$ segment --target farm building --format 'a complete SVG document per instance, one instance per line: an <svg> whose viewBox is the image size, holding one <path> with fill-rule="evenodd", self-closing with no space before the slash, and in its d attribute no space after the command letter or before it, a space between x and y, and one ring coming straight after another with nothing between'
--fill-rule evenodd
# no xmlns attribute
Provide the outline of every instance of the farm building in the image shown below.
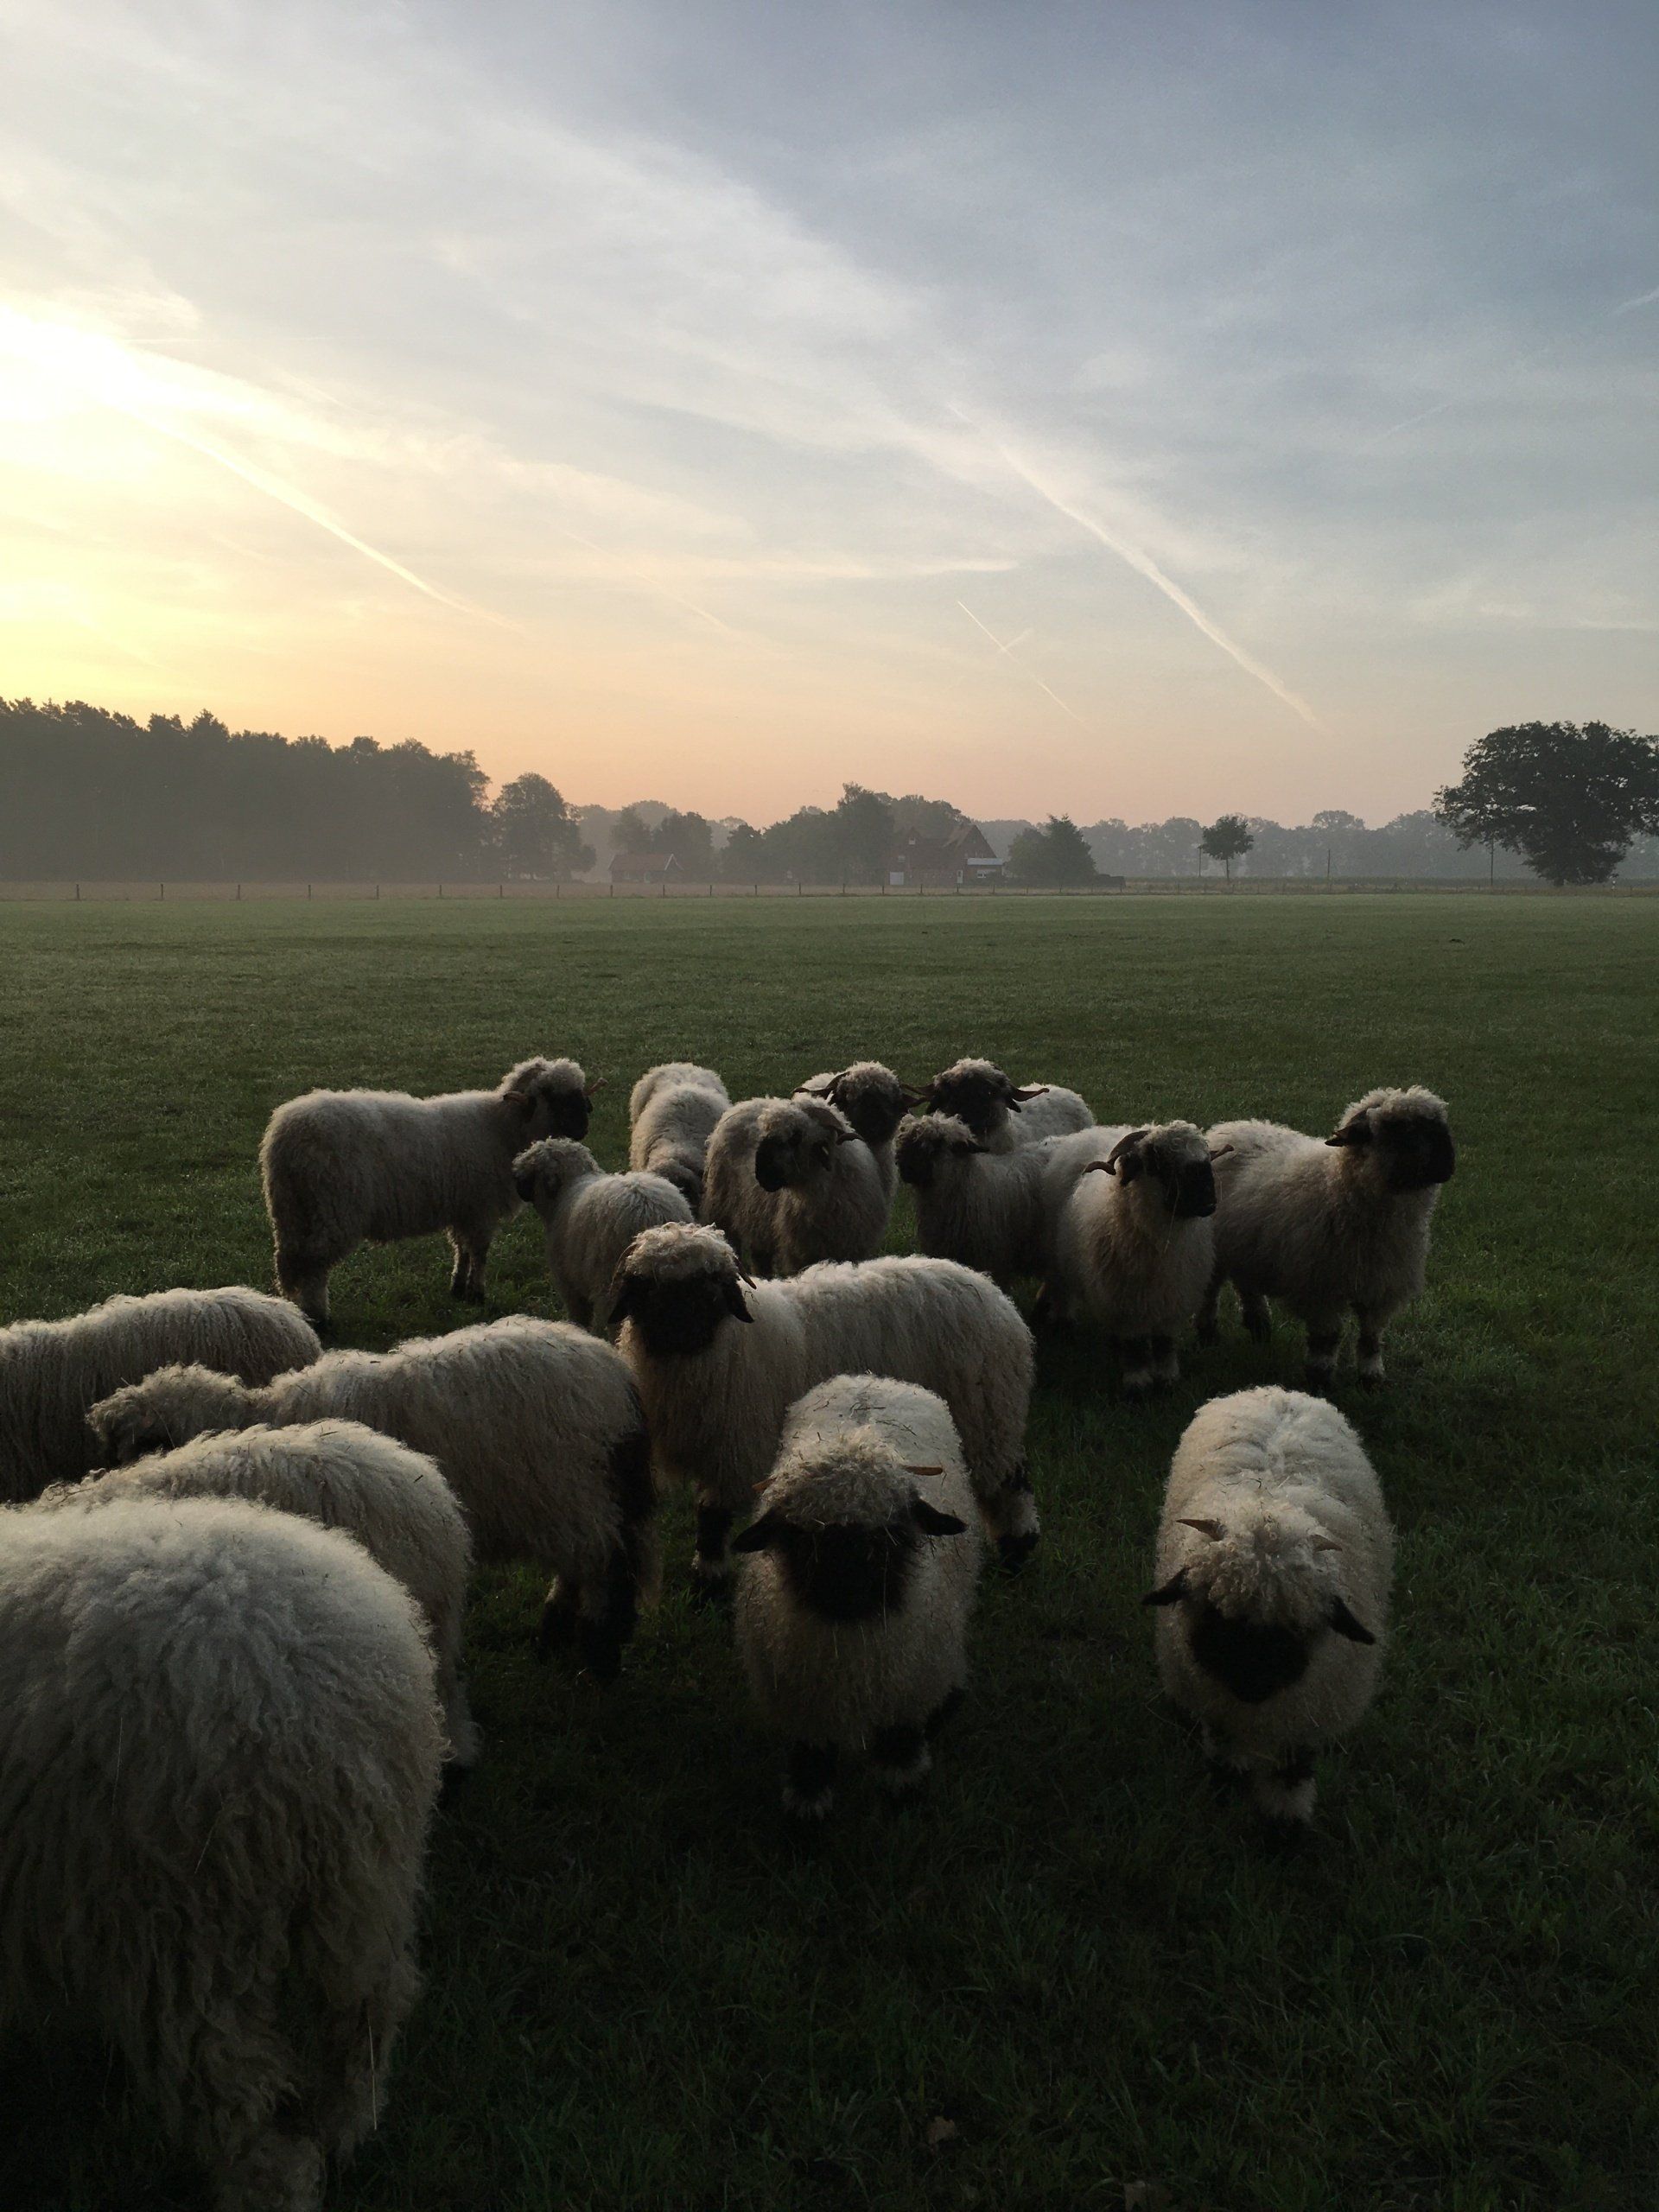
<svg viewBox="0 0 1659 2212"><path fill-rule="evenodd" d="M929 838L912 832L896 846L889 859L887 880L892 887L944 887L1002 880L1002 864L977 824L964 820L942 838Z"/></svg>

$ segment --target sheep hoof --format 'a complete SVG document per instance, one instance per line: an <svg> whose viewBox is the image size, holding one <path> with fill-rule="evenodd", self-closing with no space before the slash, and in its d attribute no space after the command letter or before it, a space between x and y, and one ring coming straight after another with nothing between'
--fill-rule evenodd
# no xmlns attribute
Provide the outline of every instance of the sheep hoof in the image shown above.
<svg viewBox="0 0 1659 2212"><path fill-rule="evenodd" d="M999 1562L1003 1573L1011 1575L1019 1573L1029 1560L1038 1546L1039 1537L1037 1531L1028 1530L1016 1535L1005 1535L998 1539Z"/></svg>

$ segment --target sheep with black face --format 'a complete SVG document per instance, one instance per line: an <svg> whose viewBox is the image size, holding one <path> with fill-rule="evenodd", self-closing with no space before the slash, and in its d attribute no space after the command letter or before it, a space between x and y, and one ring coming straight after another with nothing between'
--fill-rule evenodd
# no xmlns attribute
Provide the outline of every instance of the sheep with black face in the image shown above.
<svg viewBox="0 0 1659 2212"><path fill-rule="evenodd" d="M1173 1456L1159 1531L1154 1586L1144 1602L1160 1609L1155 1643L1161 1681L1168 1696L1204 1728L1206 1753L1221 1766L1249 1778L1256 1806L1272 1823L1295 1827L1310 1821L1315 1796L1314 1757L1321 1746L1349 1732L1370 1704L1380 1671L1392 1573L1393 1535L1376 1477L1351 1424L1325 1400L1267 1386L1210 1402L1190 1423Z"/></svg>
<svg viewBox="0 0 1659 2212"><path fill-rule="evenodd" d="M715 1071L691 1063L664 1063L647 1071L635 1084L630 1097L630 1168L662 1176L679 1191L695 1213L701 1201L709 1137L731 1103L724 1084Z"/></svg>
<svg viewBox="0 0 1659 2212"><path fill-rule="evenodd" d="M1024 1435L1034 1364L1030 1333L1013 1304L984 1277L946 1261L889 1256L859 1264L824 1262L786 1281L757 1283L743 1276L728 1241L711 1228L668 1227L643 1234L628 1250L611 1306L622 1325L618 1344L640 1389L658 1476L692 1487L699 1504L693 1587L711 1595L730 1580L729 1529L772 1465L789 1407L813 1385L844 1372L881 1374L933 1390L947 1402L958 1433L975 1496L1007 1566L1018 1566L1037 1544L1038 1517L1024 1462Z"/></svg>
<svg viewBox="0 0 1659 2212"><path fill-rule="evenodd" d="M756 1179L771 1197L769 1239L774 1274L789 1277L823 1260L866 1261L878 1254L885 1236L895 1182L890 1141L876 1150L857 1134L842 1111L824 1099L799 1093L785 1109L773 1109L762 1121L754 1162Z"/></svg>
<svg viewBox="0 0 1659 2212"><path fill-rule="evenodd" d="M909 1108L920 1104L923 1095L903 1084L883 1063L861 1060L841 1071L815 1075L798 1088L796 1096L808 1095L825 1100L843 1116L871 1155L880 1177L883 1194L889 1206L894 1194L897 1175L893 1154L895 1135ZM823 1256L856 1256L844 1254Z"/></svg>
<svg viewBox="0 0 1659 2212"><path fill-rule="evenodd" d="M488 1253L496 1228L518 1209L512 1163L526 1147L545 1136L585 1137L594 1090L575 1061L524 1060L493 1089L420 1098L399 1092L313 1090L278 1106L267 1126L259 1152L264 1189L273 1231L276 1287L320 1325L329 1319L328 1280L332 1269L365 1242L385 1243L445 1230L453 1249L452 1294L481 1302Z"/></svg>
<svg viewBox="0 0 1659 2212"><path fill-rule="evenodd" d="M1360 1381L1378 1383L1385 1377L1381 1340L1387 1325L1424 1287L1432 1220L1441 1187L1454 1173L1456 1156L1446 1103L1432 1092L1416 1087L1373 1090L1346 1109L1334 1132L1323 1141L1277 1124L1255 1120L1218 1124L1208 1133L1217 1158L1219 1198L1214 1277L1199 1328L1202 1336L1214 1336L1220 1287L1230 1280L1239 1292L1246 1329L1260 1341L1269 1333L1269 1299L1282 1301L1306 1327L1308 1387L1326 1389L1332 1380L1347 1312L1357 1315Z"/></svg>
<svg viewBox="0 0 1659 2212"><path fill-rule="evenodd" d="M1091 1127L1095 1117L1084 1100L1076 1092L1058 1086L1040 1084L1017 1087L1001 1068L986 1059L962 1058L934 1077L924 1094L928 1109L959 1118L989 1151L1006 1154L1019 1147Z"/></svg>
<svg viewBox="0 0 1659 2212"><path fill-rule="evenodd" d="M721 1231L750 1273L768 1276L774 1271L776 1229L774 1198L814 1141L814 1126L808 1116L789 1114L791 1102L771 1095L739 1101L721 1114L707 1143L699 1220ZM758 1162L763 1125L767 1120L770 1141L764 1168Z"/></svg>
<svg viewBox="0 0 1659 2212"><path fill-rule="evenodd" d="M917 1215L918 1248L928 1255L949 1258L986 1273L1005 1289L1023 1276L1046 1280L1051 1268L1053 1235L1059 1211L1086 1165L1109 1154L1113 1141L1124 1132L1094 1128L995 1154L956 1116L938 1112L905 1119L894 1147L900 1177L912 1190Z"/></svg>
<svg viewBox="0 0 1659 2212"><path fill-rule="evenodd" d="M743 1558L736 1599L737 1648L766 1726L789 1745L784 1807L798 1819L821 1819L830 1808L837 1761L843 1753L867 1754L890 1794L900 1797L918 1787L931 1766L930 1744L963 1694L967 1675L966 1632L983 1552L977 1510L949 1409L931 1390L877 1376L841 1375L810 1389L789 1409L773 1470L759 1496L757 1517L734 1544Z"/></svg>
<svg viewBox="0 0 1659 2212"><path fill-rule="evenodd" d="M1052 1282L1059 1310L1092 1323L1119 1346L1125 1392L1133 1396L1179 1377L1177 1339L1197 1315L1212 1274L1217 1189L1211 1151L1204 1135L1190 1122L1176 1122L1127 1130L1105 1157L1084 1165L1055 1224Z"/></svg>
<svg viewBox="0 0 1659 2212"><path fill-rule="evenodd" d="M694 1215L683 1193L663 1176L647 1173L607 1173L586 1147L569 1138L550 1138L528 1148L513 1163L513 1184L519 1198L535 1209L543 1225L550 1269L569 1317L578 1326L603 1336L609 1324L608 1298L617 1267L632 1238L645 1230L671 1222L690 1222Z"/></svg>

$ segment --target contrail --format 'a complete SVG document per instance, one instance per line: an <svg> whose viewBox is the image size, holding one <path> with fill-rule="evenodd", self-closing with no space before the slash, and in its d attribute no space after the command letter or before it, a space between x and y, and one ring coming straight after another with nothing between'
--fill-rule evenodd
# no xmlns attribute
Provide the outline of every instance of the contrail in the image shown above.
<svg viewBox="0 0 1659 2212"><path fill-rule="evenodd" d="M625 555L607 549L562 523L552 525L562 535L606 561L617 561L632 572L647 589L738 642L747 643L751 641L710 611L671 589Z"/></svg>
<svg viewBox="0 0 1659 2212"><path fill-rule="evenodd" d="M1047 683L1025 664L1015 659L1013 648L1031 634L1029 627L1007 644L999 639L985 623L958 599L956 602L961 610L1004 656L1007 657L1025 674L1064 712L1093 736L1099 734Z"/></svg>
<svg viewBox="0 0 1659 2212"><path fill-rule="evenodd" d="M1312 728L1323 733L1325 728L1312 708L1263 665L1237 645L1142 549L1120 537L1053 490L1023 461L957 408L950 410L977 431L1001 457L1007 467L1058 512L1067 517L1160 591L1207 639Z"/></svg>
<svg viewBox="0 0 1659 2212"><path fill-rule="evenodd" d="M1659 289L1656 289L1620 303L1611 311L1614 316L1620 315L1659 302Z"/></svg>

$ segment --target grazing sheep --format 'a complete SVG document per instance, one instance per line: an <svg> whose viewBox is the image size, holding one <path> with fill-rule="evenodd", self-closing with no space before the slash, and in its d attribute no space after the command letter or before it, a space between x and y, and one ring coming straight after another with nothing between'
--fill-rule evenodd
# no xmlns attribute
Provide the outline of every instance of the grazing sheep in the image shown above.
<svg viewBox="0 0 1659 2212"><path fill-rule="evenodd" d="M731 1103L723 1083L715 1071L688 1062L662 1064L639 1078L630 1096L630 1167L661 1175L680 1191L695 1213L701 1201L707 1145L715 1127Z"/></svg>
<svg viewBox="0 0 1659 2212"><path fill-rule="evenodd" d="M877 1373L936 1390L950 1408L977 1500L1007 1567L1019 1566L1038 1542L1038 1517L1023 1455L1033 1359L1031 1335L1010 1301L983 1277L946 1261L889 1256L861 1264L823 1263L784 1282L746 1284L728 1241L708 1227L671 1227L642 1235L626 1254L611 1310L624 1323L620 1344L640 1387L659 1471L691 1485L699 1501L693 1587L709 1594L729 1578L728 1530L771 1465L788 1408L812 1385L843 1372Z"/></svg>
<svg viewBox="0 0 1659 2212"><path fill-rule="evenodd" d="M926 1255L951 1259L989 1274L1005 1289L1024 1275L1046 1280L1052 1263L1053 1230L1059 1210L1085 1166L1109 1154L1113 1141L1124 1132L1094 1128L995 1154L957 1116L937 1113L905 1119L894 1146L900 1176L915 1193L919 1249Z"/></svg>
<svg viewBox="0 0 1659 2212"><path fill-rule="evenodd" d="M768 1727L790 1744L784 1808L797 1817L820 1818L829 1812L838 1754L868 1752L891 1795L902 1796L921 1783L931 1765L930 1742L963 1695L967 1672L965 1634L983 1551L978 1512L948 1408L930 1389L871 1375L842 1375L808 1391L788 1412L775 1465L758 1499L758 1516L732 1547L745 1555L736 1596L736 1641L752 1692Z"/></svg>
<svg viewBox="0 0 1659 2212"><path fill-rule="evenodd" d="M880 1175L886 1201L890 1207L897 1182L893 1148L895 1134L908 1109L920 1103L922 1095L906 1085L882 1063L862 1060L838 1071L814 1075L798 1088L798 1095L805 1094L823 1099L840 1112L871 1154Z"/></svg>
<svg viewBox="0 0 1659 2212"><path fill-rule="evenodd" d="M648 1228L693 1219L692 1211L682 1192L663 1176L647 1173L606 1173L586 1147L569 1138L551 1138L526 1149L513 1164L513 1181L518 1198L533 1206L544 1227L549 1267L569 1316L580 1327L602 1336L607 1327L609 1292L620 1259L634 1236Z"/></svg>
<svg viewBox="0 0 1659 2212"><path fill-rule="evenodd" d="M86 1416L96 1402L162 1365L185 1361L219 1369L256 1386L316 1359L322 1349L314 1331L283 1300L242 1287L205 1291L175 1289L146 1296L117 1295L81 1314L57 1321L21 1320L0 1330L0 1502L28 1500L51 1482L75 1481L94 1464Z"/></svg>
<svg viewBox="0 0 1659 2212"><path fill-rule="evenodd" d="M950 1115L963 1121L990 1152L1003 1153L1054 1136L1084 1130L1093 1125L1094 1115L1077 1092L1051 1084L1016 1088L1004 1071L987 1059L962 1058L934 1077L925 1093L930 1109Z"/></svg>
<svg viewBox="0 0 1659 2212"><path fill-rule="evenodd" d="M199 1368L168 1368L102 1402L90 1417L106 1459L123 1465L144 1453L175 1446L207 1429L242 1428L261 1421L282 1427L328 1418L361 1421L435 1459L467 1513L480 1561L530 1560L553 1575L539 1632L543 1650L575 1636L582 1660L595 1680L613 1681L655 1574L654 1510L649 1445L637 1390L619 1354L573 1326L516 1315L429 1339L413 1339L385 1354L338 1351L264 1390L245 1390Z"/></svg>
<svg viewBox="0 0 1659 2212"><path fill-rule="evenodd" d="M35 1510L100 1510L128 1498L242 1497L346 1532L416 1600L429 1629L437 1665L436 1685L453 1761L462 1768L474 1764L479 1746L461 1675L461 1635L472 1550L467 1520L435 1460L355 1421L326 1420L285 1427L264 1426L202 1434L180 1447L43 1492Z"/></svg>
<svg viewBox="0 0 1659 2212"><path fill-rule="evenodd" d="M316 1323L327 1322L329 1272L365 1241L384 1243L447 1230L454 1256L450 1289L455 1296L481 1302L488 1252L495 1229L517 1209L512 1163L527 1145L545 1135L585 1136L594 1090L574 1060L533 1058L518 1064L495 1089L420 1098L399 1092L313 1090L278 1106L268 1124L260 1149L263 1185L273 1230L276 1286Z"/></svg>
<svg viewBox="0 0 1659 2212"><path fill-rule="evenodd" d="M29 2035L97 2034L120 2051L148 2119L205 2171L218 2212L316 2212L326 2160L344 2156L378 2121L392 2046L420 1986L414 1952L416 1912L443 1745L424 1628L412 1599L345 1535L240 1500L129 1498L88 1514L16 1508L0 1516L0 2022Z"/></svg>
<svg viewBox="0 0 1659 2212"><path fill-rule="evenodd" d="M1166 1694L1204 1727L1206 1753L1226 1769L1249 1775L1257 1808L1273 1822L1291 1827L1308 1822L1314 1802L1313 1757L1321 1745L1351 1729L1370 1702L1380 1670L1392 1572L1393 1536L1376 1477L1351 1424L1325 1400L1266 1386L1209 1402L1187 1427L1172 1463L1158 1538L1155 1586L1144 1602L1161 1608L1155 1635L1160 1673Z"/></svg>
<svg viewBox="0 0 1659 2212"><path fill-rule="evenodd" d="M1198 1315L1213 1268L1216 1177L1207 1140L1191 1122L1176 1122L1129 1130L1118 1138L1108 1157L1084 1165L1054 1225L1052 1278L1057 1305L1068 1316L1082 1315L1119 1344L1126 1394L1135 1396L1180 1376L1175 1338Z"/></svg>
<svg viewBox="0 0 1659 2212"><path fill-rule="evenodd" d="M1201 1337L1214 1338L1220 1285L1230 1279L1239 1291L1246 1329L1259 1341L1269 1333L1268 1299L1281 1300L1306 1325L1307 1385L1319 1390L1332 1382L1345 1315L1351 1306L1358 1323L1358 1377L1370 1384L1384 1379L1382 1338L1389 1321L1424 1287L1432 1217L1443 1185L1454 1173L1455 1150L1444 1102L1425 1089L1371 1090L1347 1109L1332 1135L1322 1141L1276 1124L1256 1121L1220 1123L1209 1132L1217 1160L1220 1196L1214 1279L1200 1325Z"/></svg>

